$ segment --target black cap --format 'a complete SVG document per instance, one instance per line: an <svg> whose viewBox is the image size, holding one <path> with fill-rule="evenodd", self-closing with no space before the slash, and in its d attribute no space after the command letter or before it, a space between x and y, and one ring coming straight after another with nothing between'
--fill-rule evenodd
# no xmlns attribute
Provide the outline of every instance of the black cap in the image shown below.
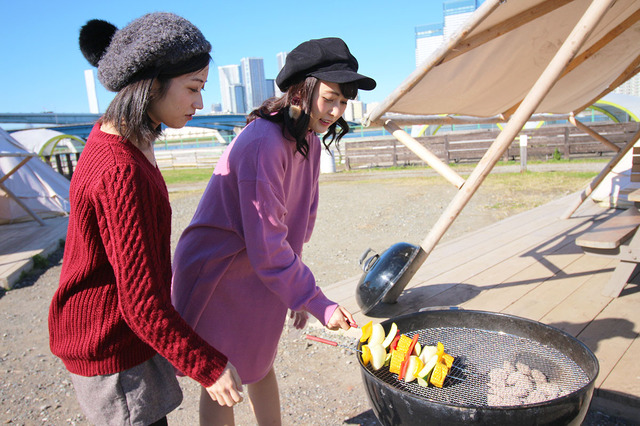
<svg viewBox="0 0 640 426"><path fill-rule="evenodd" d="M289 87L303 80L307 77L312 76L328 82L337 83L357 82L359 89L372 90L376 87L376 83L373 79L357 73L358 63L356 59L350 52L344 41L339 38L324 38L310 40L302 43L294 49L287 55L285 64L275 80L282 93L286 91Z"/></svg>

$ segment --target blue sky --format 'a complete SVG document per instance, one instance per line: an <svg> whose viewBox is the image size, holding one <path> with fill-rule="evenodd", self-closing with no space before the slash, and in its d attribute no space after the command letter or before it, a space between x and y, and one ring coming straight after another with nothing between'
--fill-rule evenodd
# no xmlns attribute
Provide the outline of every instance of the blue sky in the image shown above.
<svg viewBox="0 0 640 426"><path fill-rule="evenodd" d="M217 66L240 63L242 57L264 57L266 78L275 78L277 73L276 56L278 52L290 50L303 41L313 38L335 36L343 38L359 61L361 72L377 80L379 86L372 92L360 91L363 102L383 101L415 68L415 26L442 21L442 2L438 0L390 0L258 1L157 1L119 0L88 1L0 0L0 113L20 113L52 111L58 113L89 113L83 70L91 68L78 49L78 29L87 21L94 18L106 20L120 28L145 13L155 11L169 11L180 15L193 22L213 45L213 61L203 96L206 112L210 110L210 104L221 102ZM113 95L97 83L100 112L105 110Z"/></svg>

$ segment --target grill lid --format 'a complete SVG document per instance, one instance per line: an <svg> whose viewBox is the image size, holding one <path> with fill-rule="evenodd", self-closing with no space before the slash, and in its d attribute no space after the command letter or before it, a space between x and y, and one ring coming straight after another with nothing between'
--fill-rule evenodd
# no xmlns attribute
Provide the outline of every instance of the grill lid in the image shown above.
<svg viewBox="0 0 640 426"><path fill-rule="evenodd" d="M360 259L360 263L364 272L356 288L356 300L365 315L381 301L387 303L395 303L404 288L421 264L417 259L419 254L424 253L421 247L404 242L400 242L393 245L380 255L376 254L364 260L371 249L367 250Z"/></svg>

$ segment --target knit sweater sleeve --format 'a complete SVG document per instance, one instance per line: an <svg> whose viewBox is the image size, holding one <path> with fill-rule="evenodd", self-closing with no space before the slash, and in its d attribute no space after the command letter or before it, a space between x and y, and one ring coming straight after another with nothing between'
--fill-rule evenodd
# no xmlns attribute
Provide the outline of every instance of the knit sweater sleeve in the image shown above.
<svg viewBox="0 0 640 426"><path fill-rule="evenodd" d="M170 260L170 208L168 200L157 196L159 189L156 182L150 179L135 165L127 164L114 167L97 183L94 193L94 204L101 210L99 228L106 252L115 274L120 310L126 322L136 335L164 357L182 372L207 387L213 384L226 366L227 358L197 335L173 308L170 298L171 265Z"/></svg>

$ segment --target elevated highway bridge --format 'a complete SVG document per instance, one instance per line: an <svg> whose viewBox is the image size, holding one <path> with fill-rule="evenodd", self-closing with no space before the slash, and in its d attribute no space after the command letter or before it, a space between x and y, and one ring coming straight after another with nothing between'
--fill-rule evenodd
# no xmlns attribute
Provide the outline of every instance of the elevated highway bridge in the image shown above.
<svg viewBox="0 0 640 426"><path fill-rule="evenodd" d="M21 124L29 125L30 128L35 127L54 128L58 131L85 139L87 138L95 122L100 118L101 114L77 113L0 113L0 128L2 123ZM213 129L217 130L226 135L234 133L234 129L241 129L246 123L246 115L242 114L212 114L210 115L196 115L187 124L187 126Z"/></svg>

